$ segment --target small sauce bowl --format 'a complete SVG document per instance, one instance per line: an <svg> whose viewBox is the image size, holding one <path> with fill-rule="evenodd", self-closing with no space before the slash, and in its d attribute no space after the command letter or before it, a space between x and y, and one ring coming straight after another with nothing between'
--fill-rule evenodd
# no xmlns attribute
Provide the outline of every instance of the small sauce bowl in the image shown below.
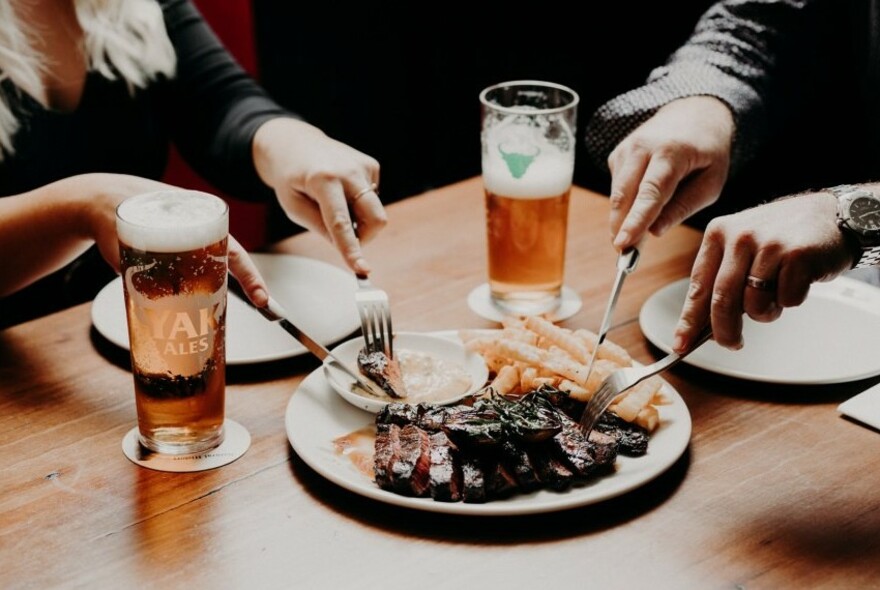
<svg viewBox="0 0 880 590"><path fill-rule="evenodd" d="M481 355L467 350L458 339L423 333L412 333L404 332L395 334L394 339L395 356L402 364L404 383L427 383L444 380L442 375L418 375L407 371L407 367L419 367L422 371L433 362L435 369L443 371L445 366L451 374L462 373L462 385L438 397L432 394L422 395L415 394L400 399L373 396L355 385L355 381L338 367L330 357L323 363L324 375L331 387L344 399L356 407L371 413L377 413L386 405L393 402L414 404L421 403L448 404L461 399L483 387L488 379L488 369ZM363 337L357 337L340 344L332 349L333 354L350 368L358 372L357 357L364 345ZM405 360L409 355L410 361Z"/></svg>

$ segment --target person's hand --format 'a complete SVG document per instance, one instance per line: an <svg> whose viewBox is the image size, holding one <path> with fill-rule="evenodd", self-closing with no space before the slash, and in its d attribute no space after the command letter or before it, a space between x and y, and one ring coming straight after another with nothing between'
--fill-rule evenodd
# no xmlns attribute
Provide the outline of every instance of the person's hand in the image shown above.
<svg viewBox="0 0 880 590"><path fill-rule="evenodd" d="M163 190L175 190L179 187L135 176L115 174L89 174L69 179L83 196L83 223L84 233L95 242L104 259L110 264L118 274L120 270L119 247L116 229L116 208L125 198L139 194ZM237 240L231 234L228 239L228 263L229 271L241 285L251 302L259 308L268 305L268 290L265 282L249 255Z"/></svg>
<svg viewBox="0 0 880 590"><path fill-rule="evenodd" d="M379 182L379 164L375 159L329 137L315 127L294 119L278 118L264 123L258 130L254 139L254 160L260 177L274 189L281 206L292 221L329 239L340 252L351 269L360 274L368 274L370 269L362 253L360 242L371 239L386 225L387 218L377 193ZM353 221L357 221L357 232L354 226Z"/></svg>
<svg viewBox="0 0 880 590"><path fill-rule="evenodd" d="M830 279L848 269L853 261L853 254L836 222L836 198L829 193L813 193L786 198L734 214L717 218L709 223L691 273L691 283L674 336L673 349L679 353L685 352L702 328L710 321L715 341L726 348L737 349L742 347L742 320L743 312L756 321L767 322L777 319L785 308L799 305L806 299L811 283Z"/></svg>
<svg viewBox="0 0 880 590"><path fill-rule="evenodd" d="M611 211L610 222L613 244L618 250L637 245L648 231L658 236L717 200L728 175L734 124L730 109L717 98L706 96L696 96L676 100L666 105L624 139L609 155L608 162L612 177L610 196Z"/></svg>

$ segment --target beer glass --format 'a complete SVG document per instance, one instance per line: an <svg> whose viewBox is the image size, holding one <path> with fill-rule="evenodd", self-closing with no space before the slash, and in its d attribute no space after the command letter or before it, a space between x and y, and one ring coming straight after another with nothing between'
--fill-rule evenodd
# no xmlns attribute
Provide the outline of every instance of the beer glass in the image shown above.
<svg viewBox="0 0 880 590"><path fill-rule="evenodd" d="M561 85L538 81L511 81L491 86L480 92L482 168L487 219L488 277L493 304L505 313L516 315L539 315L555 311L560 305L563 282L569 198L575 160L577 93Z"/></svg>
<svg viewBox="0 0 880 590"><path fill-rule="evenodd" d="M172 455L198 453L214 448L222 442L225 405L225 328L227 273L228 206L221 198L197 191L169 190L135 196L123 201L117 208L117 225L140 443L152 451Z"/></svg>

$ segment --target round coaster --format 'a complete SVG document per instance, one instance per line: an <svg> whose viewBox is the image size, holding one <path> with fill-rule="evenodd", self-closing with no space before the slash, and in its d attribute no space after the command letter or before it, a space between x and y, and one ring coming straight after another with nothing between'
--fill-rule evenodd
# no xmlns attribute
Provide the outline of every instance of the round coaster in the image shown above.
<svg viewBox="0 0 880 590"><path fill-rule="evenodd" d="M218 447L204 452L185 455L167 455L154 452L142 446L138 440L138 427L133 428L125 435L122 442L122 450L127 458L140 466L159 471L172 472L194 472L212 469L229 464L245 454L250 445L251 439L250 435L246 428L234 421L226 419L223 426L224 432L224 440Z"/></svg>
<svg viewBox="0 0 880 590"><path fill-rule="evenodd" d="M471 291L468 297L468 304L472 311L484 318L500 323L508 314L493 303L491 299L491 292L488 283L484 283ZM581 299L577 293L564 285L562 289L560 307L554 312L547 314L543 314L546 319L555 322L561 321L571 317L579 311L582 305Z"/></svg>

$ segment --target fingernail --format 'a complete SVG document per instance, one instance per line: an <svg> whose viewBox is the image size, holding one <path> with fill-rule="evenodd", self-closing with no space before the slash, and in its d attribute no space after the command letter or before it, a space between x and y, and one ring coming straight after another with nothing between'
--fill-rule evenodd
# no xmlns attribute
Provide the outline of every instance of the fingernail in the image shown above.
<svg viewBox="0 0 880 590"><path fill-rule="evenodd" d="M680 353L685 349L686 341L684 337L679 334L675 334L673 341L673 350Z"/></svg>
<svg viewBox="0 0 880 590"><path fill-rule="evenodd" d="M614 241L614 247L621 248L625 245L630 242L630 234L626 231L621 230L617 235Z"/></svg>
<svg viewBox="0 0 880 590"><path fill-rule="evenodd" d="M744 340L741 335L740 338L738 342L735 347L735 350L739 350L743 348L744 346Z"/></svg>
<svg viewBox="0 0 880 590"><path fill-rule="evenodd" d="M268 294L264 288L258 288L253 291L252 295L255 303L258 307L263 307L268 304L269 299Z"/></svg>
<svg viewBox="0 0 880 590"><path fill-rule="evenodd" d="M354 262L356 272L364 274L368 274L371 270L370 266L367 263L364 259L360 258Z"/></svg>
<svg viewBox="0 0 880 590"><path fill-rule="evenodd" d="M653 233L657 236L660 236L667 231L668 227L668 225L664 223L665 224L656 224L653 229Z"/></svg>

